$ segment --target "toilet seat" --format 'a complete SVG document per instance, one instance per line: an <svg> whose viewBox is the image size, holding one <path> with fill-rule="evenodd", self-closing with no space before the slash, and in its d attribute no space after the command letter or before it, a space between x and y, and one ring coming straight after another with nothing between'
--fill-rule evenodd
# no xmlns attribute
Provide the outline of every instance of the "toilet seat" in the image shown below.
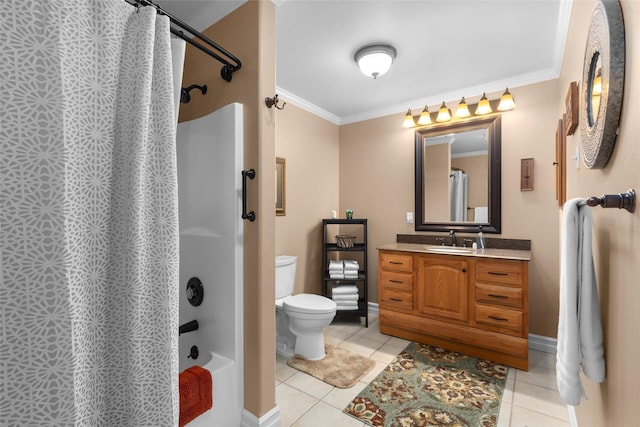
<svg viewBox="0 0 640 427"><path fill-rule="evenodd" d="M282 304L285 312L308 314L328 314L335 313L337 306L333 300L319 295L311 294L299 294L285 298Z"/></svg>

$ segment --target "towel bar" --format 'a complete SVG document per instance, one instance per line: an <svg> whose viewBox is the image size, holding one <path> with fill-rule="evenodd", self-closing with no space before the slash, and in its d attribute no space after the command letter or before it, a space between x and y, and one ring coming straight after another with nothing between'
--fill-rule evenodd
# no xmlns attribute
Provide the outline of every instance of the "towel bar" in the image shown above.
<svg viewBox="0 0 640 427"><path fill-rule="evenodd" d="M634 189L631 189L626 192L618 194L605 194L600 197L592 196L585 200L585 204L592 207L599 206L606 208L613 208L626 209L628 212L633 213L635 209L635 205L636 193Z"/></svg>

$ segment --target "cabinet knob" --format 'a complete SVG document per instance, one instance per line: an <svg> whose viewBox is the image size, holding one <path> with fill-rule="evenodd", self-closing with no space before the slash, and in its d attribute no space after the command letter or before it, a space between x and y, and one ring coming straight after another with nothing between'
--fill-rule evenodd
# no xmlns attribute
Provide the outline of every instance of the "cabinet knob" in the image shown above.
<svg viewBox="0 0 640 427"><path fill-rule="evenodd" d="M468 272L467 271L466 267L465 269L464 267L461 271L464 273Z"/></svg>

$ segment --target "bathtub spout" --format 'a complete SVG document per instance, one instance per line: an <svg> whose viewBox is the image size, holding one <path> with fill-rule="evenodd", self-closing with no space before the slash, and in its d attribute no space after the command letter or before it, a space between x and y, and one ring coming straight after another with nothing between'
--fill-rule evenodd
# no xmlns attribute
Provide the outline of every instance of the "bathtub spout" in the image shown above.
<svg viewBox="0 0 640 427"><path fill-rule="evenodd" d="M190 332L198 330L199 326L197 320L193 320L193 321L188 322L180 326L179 327L179 335Z"/></svg>

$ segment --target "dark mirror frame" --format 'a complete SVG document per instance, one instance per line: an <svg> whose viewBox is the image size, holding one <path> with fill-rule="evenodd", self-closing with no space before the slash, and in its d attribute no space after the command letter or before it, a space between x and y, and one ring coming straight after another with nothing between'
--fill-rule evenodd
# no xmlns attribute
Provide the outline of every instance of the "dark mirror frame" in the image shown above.
<svg viewBox="0 0 640 427"><path fill-rule="evenodd" d="M482 225L484 233L501 233L501 114L495 114L487 116L477 117L447 124L437 124L415 130L415 231L441 231L446 232L451 231L474 233L478 231L478 226ZM488 131L488 149L489 169L488 174L489 178L488 189L488 223L452 222L424 222L423 177L423 156L424 138L441 134L472 130L486 127Z"/></svg>

